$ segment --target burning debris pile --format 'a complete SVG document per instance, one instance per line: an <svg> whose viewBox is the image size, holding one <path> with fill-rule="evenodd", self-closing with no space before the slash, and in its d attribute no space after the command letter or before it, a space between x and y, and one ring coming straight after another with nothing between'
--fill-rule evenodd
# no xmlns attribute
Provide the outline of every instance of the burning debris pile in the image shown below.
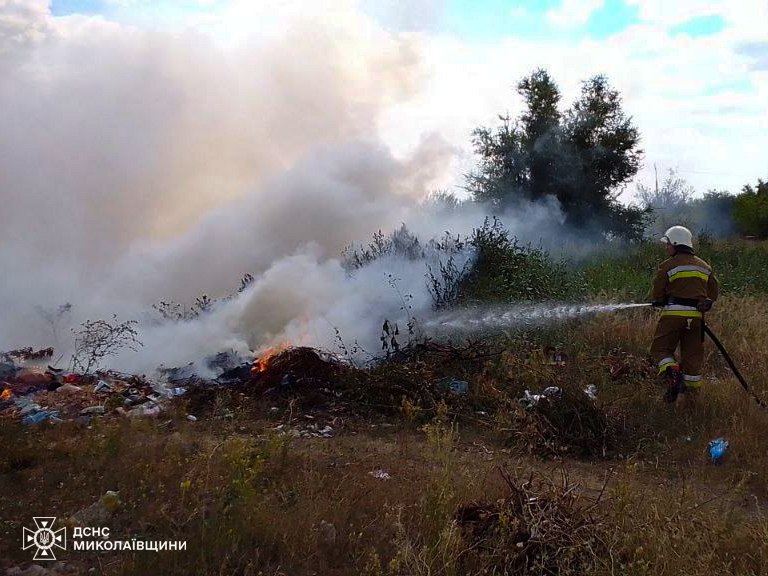
<svg viewBox="0 0 768 576"><path fill-rule="evenodd" d="M586 392L567 384L568 357L565 353L546 349L535 354L530 349L506 349L486 340L456 345L426 340L408 345L365 367L355 366L337 356L307 347L282 346L268 349L253 360L225 351L193 364L173 368L161 367L154 379L106 370L85 374L41 366L54 351L7 353L0 365L0 418L16 418L27 424L73 420L88 423L93 417L122 417L155 416L174 405L184 410L190 419L220 415L216 406L223 400L237 400L227 411L227 418L234 418L233 409L240 407L249 411L268 400L265 416L283 402L305 412L321 410L329 421L310 422L314 426L297 432L306 437L333 437L336 417L374 413L392 416L406 414L409 419L427 421L443 403L455 418L483 419L490 426L496 418L504 435L530 451L547 455L570 454L579 457L604 457L617 446L617 426L596 401L594 384ZM543 362L547 382L542 393L530 393L526 367L531 362Z"/></svg>
<svg viewBox="0 0 768 576"><path fill-rule="evenodd" d="M585 573L598 566L605 551L605 527L593 513L600 501L583 503L563 471L563 482L557 483L547 479L530 477L524 481L512 478L501 469L499 469L509 491L506 497L494 503L481 503L461 506L456 513L455 519L468 545L468 555L462 560L466 567L483 567L483 573L504 574L570 574Z"/></svg>
<svg viewBox="0 0 768 576"><path fill-rule="evenodd" d="M270 348L258 358L254 362L250 372L252 379L258 390L263 391L271 390L280 387L296 388L305 387L322 387L336 381L343 375L349 372L351 368L333 356L308 347L284 347L282 348Z"/></svg>

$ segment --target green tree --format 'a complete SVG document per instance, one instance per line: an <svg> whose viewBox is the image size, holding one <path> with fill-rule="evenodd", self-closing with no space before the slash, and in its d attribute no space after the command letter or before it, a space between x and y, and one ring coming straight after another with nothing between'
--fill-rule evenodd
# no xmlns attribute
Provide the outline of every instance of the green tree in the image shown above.
<svg viewBox="0 0 768 576"><path fill-rule="evenodd" d="M473 132L473 145L479 160L478 168L467 176L467 188L477 201L488 202L499 207L507 207L521 200L535 201L547 196L557 197L566 217L566 224L597 234L609 234L634 239L642 237L647 211L639 208L623 206L616 198L629 180L637 173L642 157L639 132L622 110L620 94L611 87L604 76L596 76L583 83L581 95L565 113L560 112L561 93L547 71L539 69L520 81L516 89L523 99L524 111L514 122L509 116L500 116L501 125L495 129L480 127Z"/></svg>
<svg viewBox="0 0 768 576"><path fill-rule="evenodd" d="M742 192L735 199L733 205L733 216L737 229L742 235L763 238L768 237L768 183L758 179L758 183L755 188L748 184L743 187Z"/></svg>

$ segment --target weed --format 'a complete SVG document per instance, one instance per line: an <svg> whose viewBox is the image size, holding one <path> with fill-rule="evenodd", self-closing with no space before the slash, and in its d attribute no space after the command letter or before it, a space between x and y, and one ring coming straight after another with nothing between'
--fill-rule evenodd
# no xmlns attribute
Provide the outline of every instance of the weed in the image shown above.
<svg viewBox="0 0 768 576"><path fill-rule="evenodd" d="M115 355L121 350L125 348L135 351L143 345L138 338L139 334L136 328L138 322L134 320L118 322L117 315L113 315L111 322L104 320L87 321L81 324L81 329L76 332L73 328L74 338L74 350L71 361L72 369L87 374L99 367L104 358Z"/></svg>

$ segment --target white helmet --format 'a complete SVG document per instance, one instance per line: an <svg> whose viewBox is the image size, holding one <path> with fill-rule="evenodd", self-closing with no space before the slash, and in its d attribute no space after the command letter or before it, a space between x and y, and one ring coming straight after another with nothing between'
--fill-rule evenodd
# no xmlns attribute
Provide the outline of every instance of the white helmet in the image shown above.
<svg viewBox="0 0 768 576"><path fill-rule="evenodd" d="M685 246L692 249L693 247L693 236L689 229L682 226L674 226L669 228L661 239L662 243L670 244L674 246Z"/></svg>

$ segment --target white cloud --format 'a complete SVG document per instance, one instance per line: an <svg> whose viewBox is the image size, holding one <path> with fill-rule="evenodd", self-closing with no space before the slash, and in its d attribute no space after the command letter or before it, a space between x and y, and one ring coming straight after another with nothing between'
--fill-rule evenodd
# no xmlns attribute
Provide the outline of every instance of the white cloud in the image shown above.
<svg viewBox="0 0 768 576"><path fill-rule="evenodd" d="M605 0L562 0L560 6L554 9L547 11L546 15L549 21L556 26L564 28L568 28L577 27L583 25L588 21L591 14L603 6Z"/></svg>
<svg viewBox="0 0 768 576"><path fill-rule="evenodd" d="M725 0L677 0L673 2L666 0L626 0L628 4L638 6L640 18L647 21L656 22L666 25L674 25L699 16L717 13L725 13L729 11L729 7L735 7L738 3Z"/></svg>
<svg viewBox="0 0 768 576"><path fill-rule="evenodd" d="M12 50L24 50L33 42L43 37L49 29L48 10L48 0L0 0L0 58L6 53Z"/></svg>
<svg viewBox="0 0 768 576"><path fill-rule="evenodd" d="M672 22L695 15L694 2L664 14L664 2L644 2L645 16L654 18L603 40L585 38L575 42L565 38L540 41L510 37L493 43L473 44L454 39L435 37L425 39L425 67L429 72L425 85L415 99L389 108L382 120L389 141L416 144L420 130L438 131L461 147L457 172L467 171L473 163L469 136L473 127L497 123L497 113L510 112L513 116L519 112L519 101L513 87L518 79L540 65L549 69L563 90L565 104L569 104L578 92L579 82L596 73L605 73L623 97L625 110L632 115L641 132L647 162L637 179L651 180L654 162L662 169L676 166L701 194L709 188L726 188L737 192L745 182L767 177L764 167L768 166L768 116L768 74L761 70L754 51L742 49L746 37L757 43L752 25L743 25L746 10L730 8L730 27L711 37L668 36L667 29ZM762 30L756 37L768 41L768 31ZM631 184L623 197L628 200L635 188Z"/></svg>

